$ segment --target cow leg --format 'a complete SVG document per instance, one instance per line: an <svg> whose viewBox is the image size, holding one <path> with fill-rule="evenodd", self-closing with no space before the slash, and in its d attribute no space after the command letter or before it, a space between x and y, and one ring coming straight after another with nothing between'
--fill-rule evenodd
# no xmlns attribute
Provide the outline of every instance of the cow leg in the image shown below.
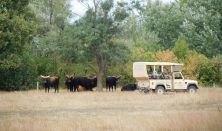
<svg viewBox="0 0 222 131"><path fill-rule="evenodd" d="M57 86L54 84L53 86L55 90L55 92L54 92L55 94L57 90Z"/></svg>
<svg viewBox="0 0 222 131"><path fill-rule="evenodd" d="M47 87L48 91L49 94L49 91L50 87Z"/></svg>
<svg viewBox="0 0 222 131"><path fill-rule="evenodd" d="M74 85L73 87L74 93L76 91L76 87Z"/></svg>
<svg viewBox="0 0 222 131"><path fill-rule="evenodd" d="M73 87L69 86L70 92L72 92L72 88Z"/></svg>
<svg viewBox="0 0 222 131"><path fill-rule="evenodd" d="M78 89L79 85L76 85L75 88L77 92L80 90Z"/></svg>
<svg viewBox="0 0 222 131"><path fill-rule="evenodd" d="M70 85L67 85L67 92L71 91L70 90Z"/></svg>
<svg viewBox="0 0 222 131"><path fill-rule="evenodd" d="M45 89L45 93L47 93L48 86L46 82L44 84Z"/></svg>
<svg viewBox="0 0 222 131"><path fill-rule="evenodd" d="M72 90L72 92L75 92L75 87L73 86L71 86Z"/></svg>
<svg viewBox="0 0 222 131"><path fill-rule="evenodd" d="M55 94L56 92L59 93L58 85L53 86L55 87Z"/></svg>
<svg viewBox="0 0 222 131"><path fill-rule="evenodd" d="M71 85L70 88L71 88L71 92L75 92L75 90L76 90L74 85Z"/></svg>
<svg viewBox="0 0 222 131"><path fill-rule="evenodd" d="M116 86L114 86L115 90L116 92Z"/></svg>

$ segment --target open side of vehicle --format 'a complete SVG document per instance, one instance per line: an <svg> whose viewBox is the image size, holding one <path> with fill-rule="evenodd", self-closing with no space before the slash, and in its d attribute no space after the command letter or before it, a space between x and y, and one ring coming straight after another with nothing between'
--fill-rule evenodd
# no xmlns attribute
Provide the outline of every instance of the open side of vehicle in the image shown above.
<svg viewBox="0 0 222 131"><path fill-rule="evenodd" d="M184 64L165 62L134 62L133 65L133 76L137 81L137 83L139 91L146 93L150 91L154 91L159 94L163 94L167 91L186 91L190 93L195 93L198 88L198 82L194 80L190 80L184 79L183 75L181 74L183 65Z"/></svg>

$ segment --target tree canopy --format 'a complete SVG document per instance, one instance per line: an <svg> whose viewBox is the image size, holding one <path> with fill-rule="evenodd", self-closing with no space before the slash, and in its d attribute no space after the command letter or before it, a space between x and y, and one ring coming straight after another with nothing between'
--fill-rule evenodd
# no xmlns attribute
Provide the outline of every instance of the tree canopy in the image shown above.
<svg viewBox="0 0 222 131"><path fill-rule="evenodd" d="M0 70L15 69L22 65L22 58L21 58L23 54L29 47L29 45L31 42L35 32L35 17L34 12L32 12L28 6L29 2L29 0L24 0L20 1L20 0L15 1L11 0L3 0L1 1L0 14L0 51Z"/></svg>

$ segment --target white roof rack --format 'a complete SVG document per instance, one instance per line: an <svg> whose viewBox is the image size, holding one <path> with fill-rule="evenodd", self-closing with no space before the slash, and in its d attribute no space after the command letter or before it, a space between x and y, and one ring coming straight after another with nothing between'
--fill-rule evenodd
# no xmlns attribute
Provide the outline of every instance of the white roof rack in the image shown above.
<svg viewBox="0 0 222 131"><path fill-rule="evenodd" d="M183 64L178 63L164 62L134 62L133 65L152 65L165 66L175 66L180 65L178 66L183 66Z"/></svg>
<svg viewBox="0 0 222 131"><path fill-rule="evenodd" d="M179 63L163 62L134 62L133 65L133 77L137 79L147 79L148 77L147 70L147 66L169 66L171 67L171 71L182 71L182 66L184 65Z"/></svg>

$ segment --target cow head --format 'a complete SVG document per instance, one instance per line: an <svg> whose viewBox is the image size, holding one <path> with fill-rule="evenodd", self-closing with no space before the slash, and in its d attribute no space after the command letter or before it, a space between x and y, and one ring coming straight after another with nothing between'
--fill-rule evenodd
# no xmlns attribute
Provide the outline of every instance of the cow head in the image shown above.
<svg viewBox="0 0 222 131"><path fill-rule="evenodd" d="M47 81L50 77L51 76L45 76L41 75L40 76L43 80L45 84Z"/></svg>
<svg viewBox="0 0 222 131"><path fill-rule="evenodd" d="M71 83L71 82L74 77L75 76L70 75L72 76L66 75L66 82Z"/></svg>

